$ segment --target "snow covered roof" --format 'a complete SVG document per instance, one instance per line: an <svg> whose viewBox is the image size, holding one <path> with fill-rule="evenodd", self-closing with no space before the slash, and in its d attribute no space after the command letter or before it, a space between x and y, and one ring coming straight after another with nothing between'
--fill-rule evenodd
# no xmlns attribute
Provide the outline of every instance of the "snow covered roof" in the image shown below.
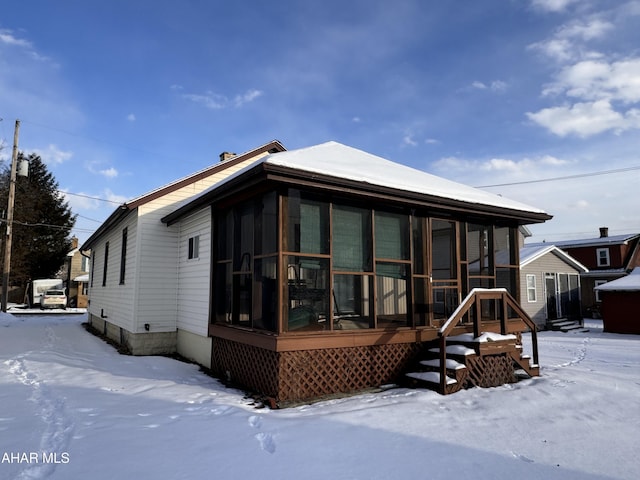
<svg viewBox="0 0 640 480"><path fill-rule="evenodd" d="M326 143L301 149L282 152L270 155L264 158L265 163L381 186L406 191L425 194L477 204L488 205L530 212L544 213L544 211L500 196L492 193L445 179L371 154L336 142L332 141Z"/></svg>
<svg viewBox="0 0 640 480"><path fill-rule="evenodd" d="M591 238L574 240L568 240L553 242L552 243L560 248L583 247L603 245L612 245L623 244L639 236L639 233L634 233L632 234L624 234L612 236Z"/></svg>
<svg viewBox="0 0 640 480"><path fill-rule="evenodd" d="M640 267L636 267L629 275L623 277L601 285L594 288L594 290L601 291L640 291Z"/></svg>
<svg viewBox="0 0 640 480"><path fill-rule="evenodd" d="M535 244L531 245L524 245L520 250L520 266L523 267L543 256L549 253L553 254L583 273L588 272L588 268L565 252L556 246L551 244Z"/></svg>
<svg viewBox="0 0 640 480"><path fill-rule="evenodd" d="M536 216L539 222L552 218L547 213L540 209L479 189L445 179L336 142L330 141L319 145L293 150L278 152L259 158L241 170L219 182L200 194L193 197L190 204L201 204L197 200L208 196L227 183L261 165L266 169L284 169L306 175L310 178L315 179L326 177L345 182L356 182L360 185L369 186L422 195L479 206L510 210ZM192 209L188 204L162 220L170 224L178 217Z"/></svg>

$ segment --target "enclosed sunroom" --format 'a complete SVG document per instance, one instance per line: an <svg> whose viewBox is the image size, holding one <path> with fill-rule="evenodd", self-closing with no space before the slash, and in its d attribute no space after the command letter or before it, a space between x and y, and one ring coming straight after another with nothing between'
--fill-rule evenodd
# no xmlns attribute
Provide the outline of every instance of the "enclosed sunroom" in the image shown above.
<svg viewBox="0 0 640 480"><path fill-rule="evenodd" d="M276 153L258 160L162 219L171 226L197 211L210 208L212 231L212 271L209 335L212 339L211 366L215 373L280 404L400 382L402 375L444 336L470 334L474 339L489 331L504 337L517 339L531 326L516 304L519 293L518 226L550 219L545 212L480 190L454 183L334 142L303 149Z"/></svg>

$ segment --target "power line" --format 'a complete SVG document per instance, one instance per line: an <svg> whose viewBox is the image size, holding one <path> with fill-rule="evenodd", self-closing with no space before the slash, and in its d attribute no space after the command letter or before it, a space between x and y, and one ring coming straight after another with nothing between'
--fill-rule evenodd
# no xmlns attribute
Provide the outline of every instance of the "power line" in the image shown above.
<svg viewBox="0 0 640 480"><path fill-rule="evenodd" d="M603 171L570 175L558 177L554 177L543 179L531 180L488 185L477 186L476 188L486 188L518 185L538 183L554 181L567 180L588 177L605 175L617 173L621 173L636 170L640 170L640 166L630 166L632 167Z"/></svg>
<svg viewBox="0 0 640 480"><path fill-rule="evenodd" d="M105 199L88 195L75 193L61 190L57 190L59 194L60 193L64 195L70 195L85 198L114 204L118 205L122 205L123 202Z"/></svg>
<svg viewBox="0 0 640 480"><path fill-rule="evenodd" d="M103 221L90 218L79 214L74 214L78 217L82 218L86 220L92 221L98 223L102 223Z"/></svg>

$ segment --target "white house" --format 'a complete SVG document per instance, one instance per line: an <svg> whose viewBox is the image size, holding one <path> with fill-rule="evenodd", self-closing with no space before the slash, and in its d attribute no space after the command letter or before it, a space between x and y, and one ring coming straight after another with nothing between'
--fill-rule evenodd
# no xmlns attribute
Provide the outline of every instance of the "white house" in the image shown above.
<svg viewBox="0 0 640 480"><path fill-rule="evenodd" d="M457 334L491 332L502 334L502 341L478 348L478 361L469 359L469 375L437 383L440 393L451 393L468 381L486 386L514 380L515 365L535 376L538 372L536 339L532 334L534 364L524 357L516 334L536 327L519 305L518 227L551 219L546 212L519 202L440 178L335 142L289 151L276 141L125 203L81 247L91 250L93 260L89 311L92 326L136 354L176 352L276 402L293 401L388 384L436 342ZM448 362L440 361L441 379Z"/></svg>
<svg viewBox="0 0 640 480"><path fill-rule="evenodd" d="M82 251L91 251L91 275L89 289L89 321L93 327L137 355L179 352L205 366L210 365L210 341L207 337L210 273L210 217L205 210L194 216L194 221L185 220L180 226L168 228L159 219L178 208L188 200L261 156L286 150L281 143L276 140L240 155L223 154L219 163L133 199L121 205L81 246ZM188 236L186 248L181 239Z"/></svg>

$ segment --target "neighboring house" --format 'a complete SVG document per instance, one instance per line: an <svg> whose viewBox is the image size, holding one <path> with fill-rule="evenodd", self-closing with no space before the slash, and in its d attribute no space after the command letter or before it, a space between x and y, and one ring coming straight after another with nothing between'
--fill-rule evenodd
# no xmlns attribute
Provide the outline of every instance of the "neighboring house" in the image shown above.
<svg viewBox="0 0 640 480"><path fill-rule="evenodd" d="M90 266L88 252L82 253L78 247L78 238L72 237L72 250L67 254L67 258L62 276L67 289L68 305L72 307L82 308L86 308L88 303L88 285Z"/></svg>
<svg viewBox="0 0 640 480"><path fill-rule="evenodd" d="M601 296L601 313L603 320L603 330L606 332L640 334L640 267L636 267L629 275L595 287L596 292Z"/></svg>
<svg viewBox="0 0 640 480"><path fill-rule="evenodd" d="M519 305L518 227L551 219L544 211L419 171L335 142L287 152L278 142L221 163L196 189L188 176L178 189L174 183L125 204L108 219L82 247L92 251L89 318L92 325L136 354L178 352L234 383L267 396L277 403L301 400L396 382L404 370L435 346L464 341L456 334L471 333L470 345L475 349L454 379L446 378L446 351L441 347L437 363L439 391L448 394L454 384L499 384L515 380L515 364L534 375L538 373L535 326ZM534 365L520 355L519 333L533 328ZM483 332L497 332L488 343Z"/></svg>
<svg viewBox="0 0 640 480"><path fill-rule="evenodd" d="M548 326L551 321L564 318L571 319L581 319L580 295L580 275L589 272L586 267L565 252L554 245L543 244L525 245L520 250L521 304L523 308L536 323L540 327Z"/></svg>
<svg viewBox="0 0 640 480"><path fill-rule="evenodd" d="M593 289L598 286L610 281L623 277L632 271L635 267L640 266L640 233L609 236L607 227L602 227L600 231L600 237L594 238L554 242L554 245L562 249L575 259L588 268L588 272L581 273L582 311L583 316L598 317L601 303L598 291Z"/></svg>

